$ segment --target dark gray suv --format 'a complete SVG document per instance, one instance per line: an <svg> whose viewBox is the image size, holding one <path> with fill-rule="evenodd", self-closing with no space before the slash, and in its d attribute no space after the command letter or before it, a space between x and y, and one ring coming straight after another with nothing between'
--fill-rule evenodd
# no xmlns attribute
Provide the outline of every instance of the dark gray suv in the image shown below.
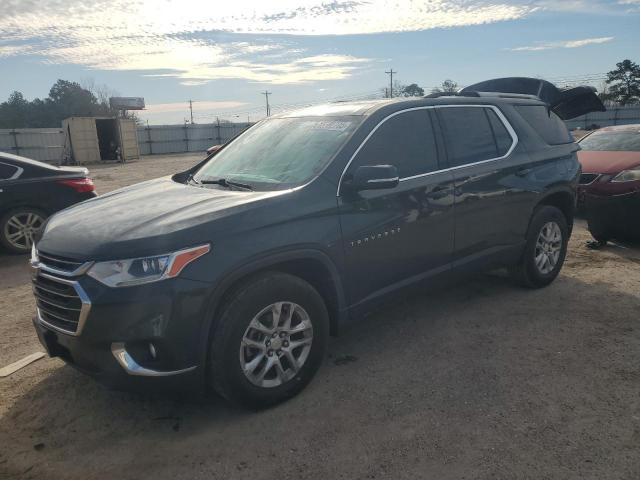
<svg viewBox="0 0 640 480"><path fill-rule="evenodd" d="M80 204L51 217L32 255L37 313L33 323L48 352L109 385L144 388L162 385L180 389L209 386L229 399L251 406L267 406L295 395L310 381L322 361L329 335L409 286L428 285L436 278L506 266L521 285L541 288L554 280L563 264L573 221L576 186L580 171L574 143L562 119L604 107L589 87L560 92L548 83L533 79L504 79L480 83L453 96L331 104L268 118L248 130L187 172L138 184Z"/></svg>

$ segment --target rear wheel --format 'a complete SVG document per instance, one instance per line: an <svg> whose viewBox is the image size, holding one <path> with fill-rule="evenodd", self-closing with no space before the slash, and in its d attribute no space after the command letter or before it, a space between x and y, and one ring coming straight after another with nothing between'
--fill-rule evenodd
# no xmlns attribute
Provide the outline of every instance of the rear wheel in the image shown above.
<svg viewBox="0 0 640 480"><path fill-rule="evenodd" d="M46 220L46 214L40 210L27 207L22 207L10 211L3 216L0 220L0 243L8 250L13 253L29 253L36 237L41 231Z"/></svg>
<svg viewBox="0 0 640 480"><path fill-rule="evenodd" d="M252 278L235 291L227 301L214 331L210 352L211 382L215 390L230 401L254 408L266 407L283 401L295 395L305 387L315 374L323 359L328 337L328 313L322 298L312 286L298 277L278 272L269 272Z"/></svg>
<svg viewBox="0 0 640 480"><path fill-rule="evenodd" d="M551 206L541 206L536 209L531 220L524 252L520 261L511 271L512 275L519 284L531 288L540 288L548 285L557 277L564 262L566 255L569 236L567 222L563 214L558 208Z"/></svg>

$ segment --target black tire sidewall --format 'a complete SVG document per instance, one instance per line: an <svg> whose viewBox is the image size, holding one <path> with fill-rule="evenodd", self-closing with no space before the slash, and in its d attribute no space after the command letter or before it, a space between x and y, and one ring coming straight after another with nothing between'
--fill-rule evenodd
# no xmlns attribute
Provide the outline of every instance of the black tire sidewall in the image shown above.
<svg viewBox="0 0 640 480"><path fill-rule="evenodd" d="M25 213L33 213L39 215L46 223L47 216L43 211L36 208L26 207L20 207L9 210L0 217L0 243L4 249L13 254L28 254L29 250L16 249L8 240L5 236L5 226L9 219L18 214Z"/></svg>
<svg viewBox="0 0 640 480"><path fill-rule="evenodd" d="M216 391L228 399L251 408L262 408L279 403L295 395L306 386L313 377L323 361L328 339L329 327L328 313L322 298L312 286L298 277L278 272L272 272L257 276L242 287L228 300L221 317L213 332L210 356L212 383ZM307 360L296 376L284 384L277 387L267 388L258 387L250 382L243 373L240 363L240 345L246 329L253 318L258 312L269 305L281 301L294 302L306 310L313 326L313 343Z"/></svg>
<svg viewBox="0 0 640 480"><path fill-rule="evenodd" d="M569 238L569 233L567 221L564 215L558 208L551 206L543 206L536 210L532 218L527 239L526 247L523 259L527 283L535 287L542 287L550 284L558 275L564 263L566 257ZM536 243L541 230L547 222L554 222L559 226L562 236L562 245L559 259L552 271L547 274L540 272L535 263L535 255Z"/></svg>

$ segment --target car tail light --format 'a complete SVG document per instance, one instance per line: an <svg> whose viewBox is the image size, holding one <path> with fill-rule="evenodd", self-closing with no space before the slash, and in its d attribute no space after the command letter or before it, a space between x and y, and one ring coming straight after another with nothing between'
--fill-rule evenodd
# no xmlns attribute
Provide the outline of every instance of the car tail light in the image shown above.
<svg viewBox="0 0 640 480"><path fill-rule="evenodd" d="M95 191L95 186L91 178L86 177L86 178L63 180L58 181L57 183L63 185L73 188L76 192L81 193L90 192Z"/></svg>

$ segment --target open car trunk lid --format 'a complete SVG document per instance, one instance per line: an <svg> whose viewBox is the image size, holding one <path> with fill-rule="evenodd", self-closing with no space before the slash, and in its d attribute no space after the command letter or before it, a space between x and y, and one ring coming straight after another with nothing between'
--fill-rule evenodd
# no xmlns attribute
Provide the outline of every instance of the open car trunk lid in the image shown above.
<svg viewBox="0 0 640 480"><path fill-rule="evenodd" d="M595 88L588 86L581 86L565 90L561 90L551 83L541 79L522 77L507 77L480 82L463 89L460 93L491 92L534 95L542 101L548 104L550 109L563 120L569 120L594 111L606 111L606 108L598 96Z"/></svg>

